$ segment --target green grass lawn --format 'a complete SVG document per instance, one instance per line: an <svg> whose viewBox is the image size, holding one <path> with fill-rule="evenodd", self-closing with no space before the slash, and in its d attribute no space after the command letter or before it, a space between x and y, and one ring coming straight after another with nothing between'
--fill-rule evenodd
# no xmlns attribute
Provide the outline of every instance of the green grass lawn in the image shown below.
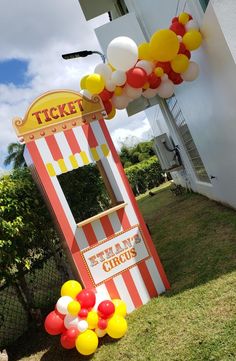
<svg viewBox="0 0 236 361"><path fill-rule="evenodd" d="M174 196L166 186L155 190L156 194L152 197L146 195L140 198L138 202L145 219L149 226L154 241L170 282L171 290L165 294L151 301L146 305L135 311L127 317L129 329L125 337L118 341L112 341L108 338L104 338L97 352L89 358L80 356L75 350L67 351L60 348L58 337L50 337L43 332L31 333L19 340L11 351L9 361L17 360L26 361L60 361L64 360L119 361L166 361L217 360L221 361L236 360L236 215L235 211L197 194L186 194L179 196Z"/></svg>

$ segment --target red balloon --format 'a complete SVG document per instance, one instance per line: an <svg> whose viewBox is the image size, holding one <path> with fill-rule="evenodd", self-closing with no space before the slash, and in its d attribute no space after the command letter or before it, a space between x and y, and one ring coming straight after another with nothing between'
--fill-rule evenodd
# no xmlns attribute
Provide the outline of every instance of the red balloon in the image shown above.
<svg viewBox="0 0 236 361"><path fill-rule="evenodd" d="M178 54L182 54L186 55L189 59L191 58L191 54L189 50L188 51L183 43L180 43L180 45L179 49Z"/></svg>
<svg viewBox="0 0 236 361"><path fill-rule="evenodd" d="M112 110L112 104L109 100L107 101L103 101L103 104L107 114L109 114Z"/></svg>
<svg viewBox="0 0 236 361"><path fill-rule="evenodd" d="M127 82L131 87L136 88L142 88L143 86L147 81L147 74L144 69L137 67L131 69L126 73L127 77Z"/></svg>
<svg viewBox="0 0 236 361"><path fill-rule="evenodd" d="M67 349L71 349L75 347L75 344L76 338L73 339L68 337L66 333L63 333L61 336L60 341L63 348Z"/></svg>
<svg viewBox="0 0 236 361"><path fill-rule="evenodd" d="M156 67L161 67L163 69L164 73L168 74L172 69L171 66L170 62L157 62L156 65Z"/></svg>
<svg viewBox="0 0 236 361"><path fill-rule="evenodd" d="M179 21L178 17L174 17L172 20L172 23L178 22Z"/></svg>
<svg viewBox="0 0 236 361"><path fill-rule="evenodd" d="M172 80L173 83L177 85L182 83L183 81L183 80L180 74L177 73L172 70L168 75L169 79Z"/></svg>
<svg viewBox="0 0 236 361"><path fill-rule="evenodd" d="M148 81L151 89L156 89L161 83L161 78L156 76L155 73L151 73L148 77Z"/></svg>
<svg viewBox="0 0 236 361"><path fill-rule="evenodd" d="M65 329L64 324L64 316L60 314L56 311L51 311L47 316L45 320L44 325L46 332L50 334L51 335L56 335L61 334L64 330Z"/></svg>
<svg viewBox="0 0 236 361"><path fill-rule="evenodd" d="M105 319L99 319L98 323L98 327L99 329L104 330L106 329L108 325L108 321Z"/></svg>
<svg viewBox="0 0 236 361"><path fill-rule="evenodd" d="M77 327L73 326L71 327L64 332L65 335L65 332L67 336L68 338L69 339L76 339L79 334L79 329L78 331Z"/></svg>
<svg viewBox="0 0 236 361"><path fill-rule="evenodd" d="M106 319L110 317L114 314L115 310L115 307L113 303L109 300L104 300L106 301L102 301L98 306L98 313L100 317Z"/></svg>
<svg viewBox="0 0 236 361"><path fill-rule="evenodd" d="M100 98L104 101L102 102L107 101L112 98L112 97L114 93L115 92L112 92L108 91L105 87L104 90L99 94Z"/></svg>
<svg viewBox="0 0 236 361"><path fill-rule="evenodd" d="M174 24L173 22L169 29L176 33L177 35L184 36L185 32L186 34L185 26L182 24L178 22L174 22Z"/></svg>
<svg viewBox="0 0 236 361"><path fill-rule="evenodd" d="M190 60L191 56L191 52L190 51L186 49L185 53L183 54L186 55Z"/></svg>
<svg viewBox="0 0 236 361"><path fill-rule="evenodd" d="M82 318L86 318L88 315L88 309L84 308L83 308L79 311L78 316Z"/></svg>
<svg viewBox="0 0 236 361"><path fill-rule="evenodd" d="M76 300L80 302L81 308L85 308L90 309L94 306L96 302L96 298L95 293L91 290L87 289L83 289L83 290L79 292L80 293L76 296Z"/></svg>

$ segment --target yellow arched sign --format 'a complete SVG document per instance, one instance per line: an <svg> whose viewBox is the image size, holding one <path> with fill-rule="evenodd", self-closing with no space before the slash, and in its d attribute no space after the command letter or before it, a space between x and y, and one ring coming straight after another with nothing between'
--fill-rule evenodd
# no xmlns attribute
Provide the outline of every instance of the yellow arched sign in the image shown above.
<svg viewBox="0 0 236 361"><path fill-rule="evenodd" d="M42 95L33 102L29 108L24 118L25 119L17 118L13 120L14 129L15 128L20 141L28 142L54 133L60 131L73 128L75 126L82 125L101 118L106 115L103 104L98 96L95 96L89 99L76 92L67 90L59 90L52 92L48 92Z"/></svg>

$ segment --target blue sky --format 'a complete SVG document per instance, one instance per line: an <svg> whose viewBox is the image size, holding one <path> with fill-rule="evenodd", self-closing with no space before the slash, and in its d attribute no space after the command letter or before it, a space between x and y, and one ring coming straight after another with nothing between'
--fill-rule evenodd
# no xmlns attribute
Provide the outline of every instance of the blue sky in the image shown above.
<svg viewBox="0 0 236 361"><path fill-rule="evenodd" d="M10 60L1 61L0 64L0 80L2 84L8 84L12 83L17 86L21 86L25 84L29 80L27 74L27 72L28 62L17 59L12 59Z"/></svg>
<svg viewBox="0 0 236 361"><path fill-rule="evenodd" d="M86 74L93 73L95 67L100 61L99 57L94 56L66 61L62 59L61 54L81 50L88 49L100 50L98 42L93 29L102 25L109 20L107 13L87 23L80 8L78 0L72 0L62 1L58 6L58 0L39 0L36 7L34 1L30 0L17 1L13 0L1 0L0 29L1 36L0 41L0 170L5 169L3 162L6 156L8 143L18 141L11 123L15 116L23 117L32 101L41 94L47 91L57 89L66 89L79 90L80 79ZM144 113L140 113L134 117L128 119L125 111L119 111L116 117L107 123L116 146L127 137L137 136L141 138L144 133L150 132L150 128Z"/></svg>

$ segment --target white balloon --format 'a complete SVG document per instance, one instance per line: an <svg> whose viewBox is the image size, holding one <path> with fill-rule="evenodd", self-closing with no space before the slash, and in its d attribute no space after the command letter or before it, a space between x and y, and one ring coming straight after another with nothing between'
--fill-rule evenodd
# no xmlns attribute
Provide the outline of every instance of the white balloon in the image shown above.
<svg viewBox="0 0 236 361"><path fill-rule="evenodd" d="M161 77L162 82L164 82L168 80L168 75L167 74L163 74Z"/></svg>
<svg viewBox="0 0 236 361"><path fill-rule="evenodd" d="M122 70L117 70L112 73L111 79L117 86L121 86L125 84L126 80L127 76L126 78L126 73Z"/></svg>
<svg viewBox="0 0 236 361"><path fill-rule="evenodd" d="M80 320L77 325L78 330L81 332L85 332L88 328L88 322L85 320Z"/></svg>
<svg viewBox="0 0 236 361"><path fill-rule="evenodd" d="M113 92L115 90L116 86L116 84L111 80L107 81L106 82L105 87L108 91Z"/></svg>
<svg viewBox="0 0 236 361"><path fill-rule="evenodd" d="M57 311L62 314L65 315L69 313L67 309L68 305L72 300L73 302L73 298L72 298L69 296L63 296L59 298L57 302L56 307Z"/></svg>
<svg viewBox="0 0 236 361"><path fill-rule="evenodd" d="M199 26L197 22L195 20L191 20L187 22L185 26L186 31L188 31L192 29L194 29L199 30Z"/></svg>
<svg viewBox="0 0 236 361"><path fill-rule="evenodd" d="M64 324L67 329L68 329L73 326L78 327L78 324L79 320L77 316L73 316L69 314L67 314L64 319Z"/></svg>
<svg viewBox="0 0 236 361"><path fill-rule="evenodd" d="M80 94L83 96L88 98L89 99L90 99L92 98L92 94L87 90L86 89L82 89L81 91L80 89Z"/></svg>
<svg viewBox="0 0 236 361"><path fill-rule="evenodd" d="M128 97L132 99L136 99L140 97L142 94L142 88L134 88L130 86L127 84L124 88L124 92Z"/></svg>
<svg viewBox="0 0 236 361"><path fill-rule="evenodd" d="M114 95L111 100L112 103L116 109L123 109L127 107L130 101L130 100L127 96L123 95L119 96Z"/></svg>
<svg viewBox="0 0 236 361"><path fill-rule="evenodd" d="M110 80L112 75L112 71L111 67L108 64L100 63L95 67L94 72L95 73L100 74L104 79L106 81Z"/></svg>
<svg viewBox="0 0 236 361"><path fill-rule="evenodd" d="M196 79L198 77L199 73L199 68L198 64L190 60L188 68L185 72L181 74L182 79L185 81L192 81Z"/></svg>
<svg viewBox="0 0 236 361"><path fill-rule="evenodd" d="M157 93L160 97L164 98L168 98L172 96L174 92L174 85L172 81L168 79L164 83L163 81L157 89Z"/></svg>
<svg viewBox="0 0 236 361"><path fill-rule="evenodd" d="M148 98L148 99L153 97L157 95L157 89L153 89L149 88L145 90L142 94L143 97Z"/></svg>
<svg viewBox="0 0 236 361"><path fill-rule="evenodd" d="M134 67L138 59L138 48L135 42L131 39L128 37L122 36L114 39L109 43L107 50L107 58L109 62L115 69L122 70L126 71L131 68Z"/></svg>
<svg viewBox="0 0 236 361"><path fill-rule="evenodd" d="M180 44L182 41L182 36L181 35L177 35L177 37Z"/></svg>
<svg viewBox="0 0 236 361"><path fill-rule="evenodd" d="M95 332L98 337L102 337L106 334L106 330L102 330L98 328L97 329L96 327Z"/></svg>
<svg viewBox="0 0 236 361"><path fill-rule="evenodd" d="M152 72L154 68L154 63L153 63L150 61L145 60L141 60L137 62L136 67L138 67L144 69L146 71L147 75L150 75Z"/></svg>

